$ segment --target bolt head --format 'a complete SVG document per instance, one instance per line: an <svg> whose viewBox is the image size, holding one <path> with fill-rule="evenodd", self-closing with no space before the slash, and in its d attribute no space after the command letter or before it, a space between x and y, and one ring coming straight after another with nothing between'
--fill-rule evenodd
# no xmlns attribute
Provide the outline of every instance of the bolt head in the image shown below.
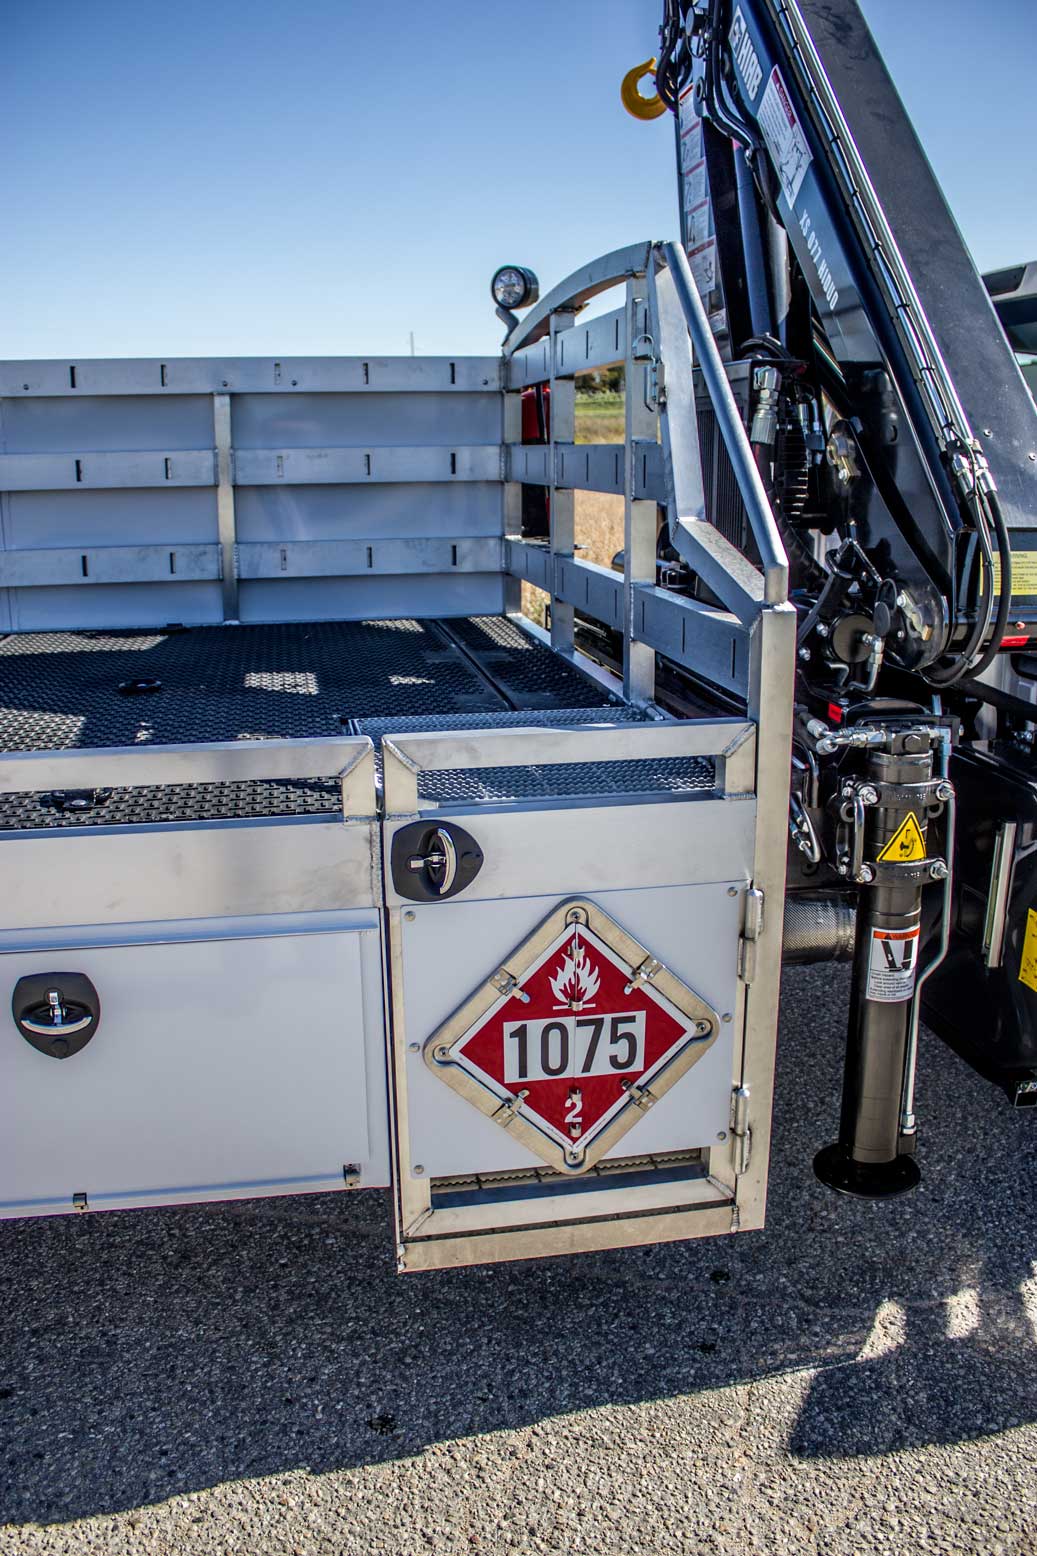
<svg viewBox="0 0 1037 1556"><path fill-rule="evenodd" d="M863 785L859 792L862 803L866 806L876 806L879 802L879 793L876 787L872 785Z"/></svg>
<svg viewBox="0 0 1037 1556"><path fill-rule="evenodd" d="M942 880L947 878L949 872L946 862L942 860L934 860L930 866L930 875L933 880Z"/></svg>

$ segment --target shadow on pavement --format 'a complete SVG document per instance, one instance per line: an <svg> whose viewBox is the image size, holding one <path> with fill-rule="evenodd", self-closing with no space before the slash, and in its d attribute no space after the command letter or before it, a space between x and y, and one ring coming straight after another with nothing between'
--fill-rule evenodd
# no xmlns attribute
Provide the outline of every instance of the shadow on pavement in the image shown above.
<svg viewBox="0 0 1037 1556"><path fill-rule="evenodd" d="M525 1425L586 1407L696 1394L793 1370L813 1373L788 1451L802 1458L861 1455L977 1437L1037 1418L1033 1316L1034 1204L1037 1117L1020 1115L933 1039L924 1044L919 1093L924 1181L916 1194L882 1206L843 1200L820 1188L811 1175L812 1151L832 1137L837 1111L845 979L828 968L790 974L784 999L769 1230L737 1238L403 1278L394 1275L387 1195L342 1195L11 1223L0 1229L0 1522L52 1521L129 1508L228 1480L306 1467L315 1473L415 1454L429 1443Z"/></svg>

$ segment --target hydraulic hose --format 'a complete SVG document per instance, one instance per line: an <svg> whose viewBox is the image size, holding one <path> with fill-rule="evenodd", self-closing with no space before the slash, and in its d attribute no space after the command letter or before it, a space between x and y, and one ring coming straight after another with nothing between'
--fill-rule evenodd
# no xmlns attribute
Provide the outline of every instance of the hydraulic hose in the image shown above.
<svg viewBox="0 0 1037 1556"><path fill-rule="evenodd" d="M1000 591L992 636L980 659L973 665L967 666L964 672L975 678L981 676L989 667L999 651L1006 632L1011 605L1012 585L1012 563L1010 539L996 492L986 493L986 501L997 539L1000 562ZM993 568L991 564L991 590L993 587Z"/></svg>
<svg viewBox="0 0 1037 1556"><path fill-rule="evenodd" d="M950 686L965 677L977 678L990 666L999 651L1008 623L1011 606L1012 584L1011 544L996 491L987 491L979 499L986 507L996 535L1001 568L1000 587L991 636L979 659L972 663L972 658L979 647L990 619L989 611L979 622L964 650L958 655L954 663L944 671L929 670L925 677L932 685ZM988 599L992 601L994 590L994 570L989 535L982 517L976 529L981 549L982 563L986 572Z"/></svg>

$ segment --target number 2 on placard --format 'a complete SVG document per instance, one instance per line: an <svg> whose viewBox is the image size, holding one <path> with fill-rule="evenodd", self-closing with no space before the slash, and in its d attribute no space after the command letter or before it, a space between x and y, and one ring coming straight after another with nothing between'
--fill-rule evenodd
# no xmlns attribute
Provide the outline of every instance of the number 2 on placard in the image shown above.
<svg viewBox="0 0 1037 1556"><path fill-rule="evenodd" d="M566 1105L564 1120L574 1138L581 1133L583 1128L582 1111L582 1090L575 1088L570 1090Z"/></svg>

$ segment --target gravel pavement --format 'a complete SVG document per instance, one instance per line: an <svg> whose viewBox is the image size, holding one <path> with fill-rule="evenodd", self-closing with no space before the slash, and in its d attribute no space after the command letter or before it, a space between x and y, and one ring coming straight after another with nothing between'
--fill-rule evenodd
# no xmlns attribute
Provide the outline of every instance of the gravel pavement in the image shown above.
<svg viewBox="0 0 1037 1556"><path fill-rule="evenodd" d="M846 972L819 967L789 974L783 1010L769 1230L733 1238L475 1270L396 1277L385 1195L361 1193L12 1223L0 1228L0 1552L300 1553L304 1556L493 1556L505 1553L871 1556L872 1552L1031 1556L1037 1549L1037 1114L1018 1114L939 1044L924 1042L919 1087L924 1184L913 1196L880 1206L843 1200L814 1183L810 1156L835 1132Z"/></svg>

